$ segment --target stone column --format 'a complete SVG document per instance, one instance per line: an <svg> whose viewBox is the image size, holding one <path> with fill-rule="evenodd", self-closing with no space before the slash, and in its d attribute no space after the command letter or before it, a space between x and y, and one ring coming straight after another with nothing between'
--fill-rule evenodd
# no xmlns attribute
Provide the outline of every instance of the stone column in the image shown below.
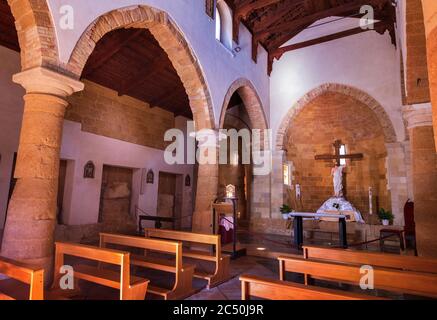
<svg viewBox="0 0 437 320"><path fill-rule="evenodd" d="M395 142L386 144L387 152L387 160L386 164L387 176L387 188L390 192L392 208L391 208L394 215L394 220L393 224L399 226L404 226L404 206L409 197L411 200L413 197L412 192L409 188L408 182L410 177L408 170L408 165L412 159L406 159L410 156L407 149L409 148L409 142ZM375 208L373 214L376 215Z"/></svg>
<svg viewBox="0 0 437 320"><path fill-rule="evenodd" d="M433 111L433 117L434 131L435 147L437 151L437 1L433 0L422 0L422 5L424 20L426 36L427 56L427 60L429 83L430 92Z"/></svg>
<svg viewBox="0 0 437 320"><path fill-rule="evenodd" d="M3 239L1 255L27 263L34 266L44 268L46 279L50 278L52 266L54 235L54 230L56 223L56 201L57 197L61 142L64 114L68 103L64 98L84 88L83 83L44 68L39 67L14 75L13 81L20 84L26 89L23 119L21 130L16 168L14 175L17 181L9 206Z"/></svg>
<svg viewBox="0 0 437 320"><path fill-rule="evenodd" d="M422 256L437 257L437 236L436 232L437 228L437 155L435 151L434 133L432 123L432 113L430 104L422 104L418 105L407 106L404 110L404 116L407 122L408 126L411 144L413 190L415 209L416 236L418 253Z"/></svg>
<svg viewBox="0 0 437 320"><path fill-rule="evenodd" d="M218 173L218 157L219 153L218 144L218 136L217 132L211 129L205 129L196 133L196 138L199 142L198 153L207 157L211 160L208 164L198 160L200 162L198 166L197 185L195 204L195 208L192 221L192 231L202 233L212 233L212 204L217 197L218 184L219 180ZM215 155L210 154L214 149Z"/></svg>

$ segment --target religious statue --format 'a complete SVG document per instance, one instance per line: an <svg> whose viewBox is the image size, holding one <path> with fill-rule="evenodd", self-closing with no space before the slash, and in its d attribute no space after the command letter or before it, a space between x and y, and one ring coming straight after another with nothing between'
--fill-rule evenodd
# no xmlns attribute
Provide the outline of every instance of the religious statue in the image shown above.
<svg viewBox="0 0 437 320"><path fill-rule="evenodd" d="M333 176L334 194L335 197L343 197L343 172L344 166L337 166L337 165L331 169L331 175Z"/></svg>

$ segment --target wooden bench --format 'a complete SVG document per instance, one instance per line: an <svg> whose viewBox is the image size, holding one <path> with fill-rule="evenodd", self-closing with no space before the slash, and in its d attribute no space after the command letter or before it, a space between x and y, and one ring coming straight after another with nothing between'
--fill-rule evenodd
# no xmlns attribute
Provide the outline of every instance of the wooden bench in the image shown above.
<svg viewBox="0 0 437 320"><path fill-rule="evenodd" d="M251 296L272 300L381 300L382 298L337 290L328 289L288 282L277 280L273 280L256 276L244 275L240 277L242 293L242 300L249 300Z"/></svg>
<svg viewBox="0 0 437 320"><path fill-rule="evenodd" d="M141 237L100 233L100 247L105 247L108 245L116 245L147 250L151 250L162 253L175 255L175 261L156 257L150 257L147 253L144 255L136 255L132 254L130 262L133 265L158 270L175 274L175 282L172 289L168 289L156 286L149 285L148 292L161 296L166 300L183 299L191 295L195 292L192 286L194 270L194 265L183 263L182 254L182 243L178 242L152 239Z"/></svg>
<svg viewBox="0 0 437 320"><path fill-rule="evenodd" d="M30 286L29 293L29 300L44 300L44 270L42 269L33 268L29 266L6 258L0 257L0 273L8 277L16 280ZM0 292L0 300L15 300L15 298L3 292Z"/></svg>
<svg viewBox="0 0 437 320"><path fill-rule="evenodd" d="M332 262L349 264L366 265L377 267L391 268L395 269L412 271L430 273L437 273L437 259L391 254L376 252L361 251L346 249L340 249L315 246L303 246L304 258L314 260L332 261Z"/></svg>
<svg viewBox="0 0 437 320"><path fill-rule="evenodd" d="M361 265L352 265L327 262L281 256L279 258L280 280L284 280L284 276L285 272L294 272L308 275L313 278L350 284L358 286L363 275L361 272ZM382 289L394 292L406 293L423 296L437 297L437 275L428 273L423 273L397 270L387 268L373 267L374 285L374 289Z"/></svg>
<svg viewBox="0 0 437 320"><path fill-rule="evenodd" d="M53 290L60 294L69 295L68 290L62 290L60 287L60 280L63 275L59 272L64 263L64 255L72 256L107 264L120 266L120 270L116 271L102 268L101 266L93 266L82 264L73 265L75 288L79 280L83 280L120 290L120 300L144 300L148 286L149 280L130 275L130 253L125 251L113 250L77 244L57 242L55 244L55 264Z"/></svg>
<svg viewBox="0 0 437 320"><path fill-rule="evenodd" d="M195 250L184 250L182 256L198 260L209 261L215 263L215 269L214 273L208 273L196 268L194 275L195 277L208 281L207 289L210 289L230 279L231 278L229 270L230 256L222 253L221 248L220 235L203 234L169 230L160 229L144 228L145 234L146 237L173 240L192 243L211 245L215 247L215 253L209 253L205 251Z"/></svg>

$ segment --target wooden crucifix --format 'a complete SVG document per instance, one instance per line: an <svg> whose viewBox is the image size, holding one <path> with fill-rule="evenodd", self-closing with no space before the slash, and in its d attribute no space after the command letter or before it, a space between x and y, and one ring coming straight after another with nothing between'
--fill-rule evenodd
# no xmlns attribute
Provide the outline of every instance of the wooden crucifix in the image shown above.
<svg viewBox="0 0 437 320"><path fill-rule="evenodd" d="M317 155L315 156L315 160L335 160L336 162L336 166L340 166L341 165L340 160L343 159L360 159L364 158L362 153L354 154L341 154L340 151L342 144L341 140L336 140L333 144L333 145L335 149L335 154L333 155L329 154Z"/></svg>

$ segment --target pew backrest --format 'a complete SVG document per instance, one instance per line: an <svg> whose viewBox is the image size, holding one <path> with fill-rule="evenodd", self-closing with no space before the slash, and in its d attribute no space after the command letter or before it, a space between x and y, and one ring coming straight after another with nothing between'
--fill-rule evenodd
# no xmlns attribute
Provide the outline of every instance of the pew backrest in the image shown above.
<svg viewBox="0 0 437 320"><path fill-rule="evenodd" d="M316 260L320 260L344 263L364 265L368 265L376 267L381 267L420 272L437 273L437 259L412 256L408 256L375 252L361 251L346 249L329 248L317 246L303 246L304 257L307 259Z"/></svg>
<svg viewBox="0 0 437 320"><path fill-rule="evenodd" d="M173 254L175 255L175 270L183 270L182 247L182 243L180 242L164 240L160 240L133 236L104 233L100 233L100 247L105 248L109 245L116 245L128 247L148 250L152 250L161 252ZM176 277L178 274L176 271Z"/></svg>
<svg viewBox="0 0 437 320"><path fill-rule="evenodd" d="M245 275L240 277L242 293L242 300L248 300L252 296L265 299L274 300L380 300L382 298L337 290L322 288L277 280L269 279L257 276Z"/></svg>
<svg viewBox="0 0 437 320"><path fill-rule="evenodd" d="M361 265L356 265L340 264L331 262L285 257L279 257L280 276L280 280L284 280L284 272L294 272L307 275L313 278L348 283L359 286L362 279L365 274L370 272L366 268L364 273ZM437 297L437 275L428 273L423 273L385 268L372 268L374 288L397 292L406 293L423 296Z"/></svg>
<svg viewBox="0 0 437 320"><path fill-rule="evenodd" d="M66 255L96 261L100 263L105 263L120 266L120 279L119 283L120 297L121 301L127 296L130 289L131 278L130 273L130 253L126 251L114 250L79 244L60 242L55 242L55 258L54 283L56 287L61 277L60 271L62 266L64 266L64 256Z"/></svg>
<svg viewBox="0 0 437 320"><path fill-rule="evenodd" d="M34 268L25 264L11 260L6 258L0 257L0 274L3 274L10 278L17 280L30 286L29 295L29 300L44 300L44 270L42 269ZM0 299L14 299L4 293L0 293Z"/></svg>
<svg viewBox="0 0 437 320"><path fill-rule="evenodd" d="M173 240L177 241L186 242L197 243L211 245L215 246L215 254L217 261L220 257L221 253L221 245L220 236L212 234L211 235L207 234L195 233L179 231L161 229L145 228L144 231L146 237L153 238Z"/></svg>

